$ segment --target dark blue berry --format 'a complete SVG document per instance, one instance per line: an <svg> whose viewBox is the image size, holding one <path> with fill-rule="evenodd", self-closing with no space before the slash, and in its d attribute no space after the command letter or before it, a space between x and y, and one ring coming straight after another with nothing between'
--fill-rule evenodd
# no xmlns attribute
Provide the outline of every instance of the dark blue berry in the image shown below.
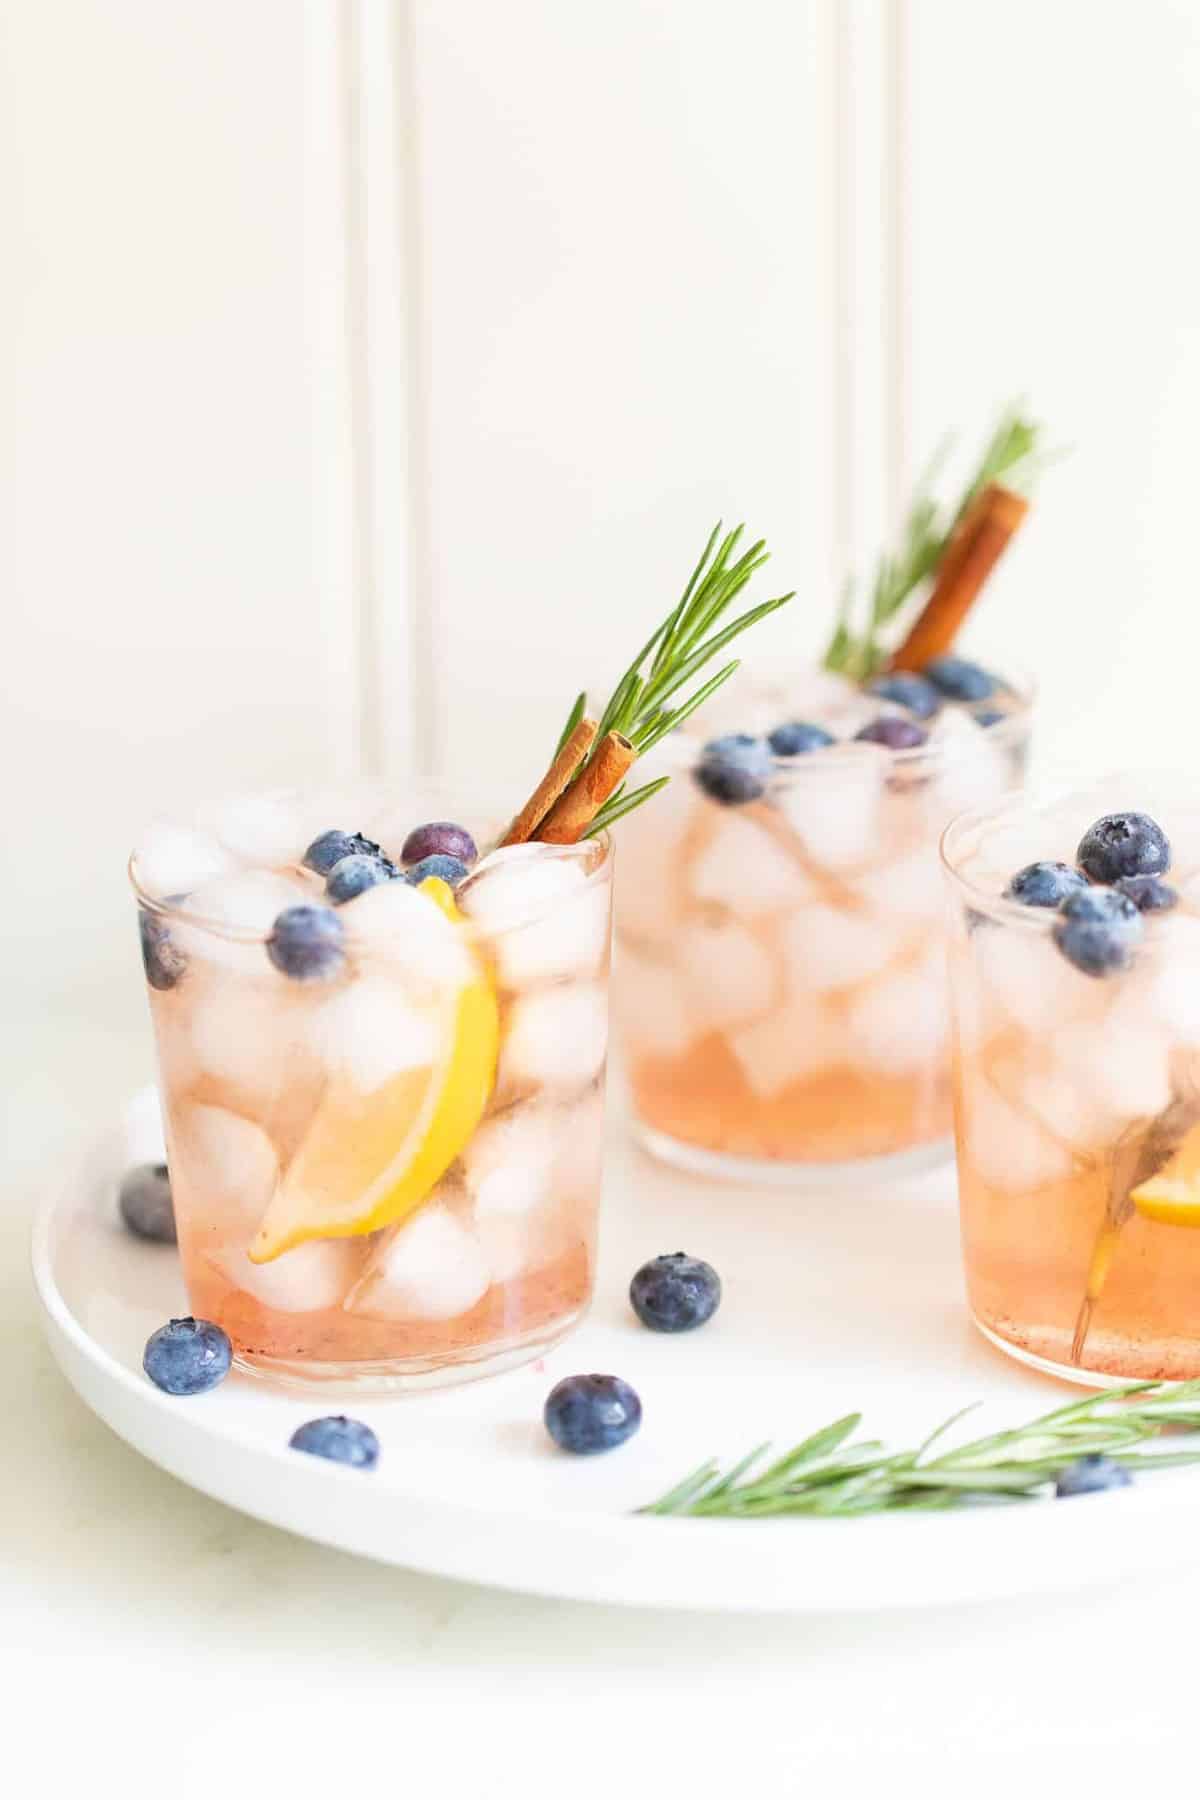
<svg viewBox="0 0 1200 1800"><path fill-rule="evenodd" d="M169 991L177 985L187 970L187 959L176 944L164 919L142 907L139 911L140 944L144 969L149 985L157 991Z"/></svg>
<svg viewBox="0 0 1200 1800"><path fill-rule="evenodd" d="M276 919L266 945L271 962L283 973L293 979L305 981L328 978L339 970L344 960L343 927L335 912L321 906L299 905L285 910Z"/></svg>
<svg viewBox="0 0 1200 1800"><path fill-rule="evenodd" d="M1127 968L1144 931L1141 915L1132 900L1111 888L1083 888L1069 895L1061 904L1059 921L1054 928L1054 938L1063 955L1083 973L1097 977L1107 976Z"/></svg>
<svg viewBox="0 0 1200 1800"><path fill-rule="evenodd" d="M318 836L308 847L302 859L305 866L321 875L328 875L338 862L351 855L380 855L380 846L360 833L347 833L341 830L331 829Z"/></svg>
<svg viewBox="0 0 1200 1800"><path fill-rule="evenodd" d="M902 706L916 718L927 720L935 716L940 709L942 701L938 691L924 675L901 671L875 676L867 685L867 691L876 696Z"/></svg>
<svg viewBox="0 0 1200 1800"><path fill-rule="evenodd" d="M832 745L835 741L832 734L820 726L804 722L797 721L782 724L768 734L767 743L774 756L786 758L809 753L814 750Z"/></svg>
<svg viewBox="0 0 1200 1800"><path fill-rule="evenodd" d="M1116 890L1132 900L1140 912L1144 913L1170 910L1178 904L1179 895L1176 889L1157 875L1137 875L1120 878L1114 885Z"/></svg>
<svg viewBox="0 0 1200 1800"><path fill-rule="evenodd" d="M1013 876L1004 891L1004 897L1028 906L1055 909L1072 893L1087 887L1086 878L1077 870L1062 862L1038 861L1025 866Z"/></svg>
<svg viewBox="0 0 1200 1800"><path fill-rule="evenodd" d="M551 1437L561 1448L574 1454L591 1455L615 1448L635 1433L641 1423L642 1409L638 1396L626 1382L615 1376L596 1374L567 1376L552 1389L545 1403L544 1422Z"/></svg>
<svg viewBox="0 0 1200 1800"><path fill-rule="evenodd" d="M696 783L708 797L724 805L742 804L758 799L764 794L772 773L773 754L764 739L736 732L711 741L705 745L693 774Z"/></svg>
<svg viewBox="0 0 1200 1800"><path fill-rule="evenodd" d="M177 1243L177 1235L168 1169L165 1164L144 1164L132 1168L122 1179L119 1190L119 1208L122 1219L128 1230L138 1237L156 1242Z"/></svg>
<svg viewBox="0 0 1200 1800"><path fill-rule="evenodd" d="M1108 1456L1096 1453L1082 1457L1061 1472L1055 1483L1055 1497L1062 1498L1100 1492L1131 1485L1132 1478L1128 1470Z"/></svg>
<svg viewBox="0 0 1200 1800"><path fill-rule="evenodd" d="M972 716L977 724L982 728L987 729L1003 722L1011 716L1008 712L992 706L984 705L972 709Z"/></svg>
<svg viewBox="0 0 1200 1800"><path fill-rule="evenodd" d="M476 861L478 853L474 839L466 829L451 821L432 821L414 829L405 840L401 853L401 860L406 864L418 863L431 856L438 855L454 858L468 867Z"/></svg>
<svg viewBox="0 0 1200 1800"><path fill-rule="evenodd" d="M1111 883L1128 876L1164 874L1170 866L1171 855L1169 843L1161 827L1145 813L1131 812L1106 815L1091 826L1080 842L1077 854L1077 863L1094 882Z"/></svg>
<svg viewBox="0 0 1200 1800"><path fill-rule="evenodd" d="M362 1422L339 1415L311 1420L298 1427L289 1440L290 1448L357 1468L368 1469L375 1467L379 1459L380 1447L376 1434Z"/></svg>
<svg viewBox="0 0 1200 1800"><path fill-rule="evenodd" d="M669 1333L689 1331L707 1322L719 1307L722 1292L720 1278L708 1262L678 1252L661 1255L644 1264L635 1274L630 1285L630 1301L637 1316L650 1330Z"/></svg>
<svg viewBox="0 0 1200 1800"><path fill-rule="evenodd" d="M986 700L994 694L999 684L995 677L978 665L962 658L948 655L934 659L925 665L923 674L941 695L954 701L971 702Z"/></svg>
<svg viewBox="0 0 1200 1800"><path fill-rule="evenodd" d="M919 747L927 742L927 732L912 720L896 715L883 715L861 728L855 735L857 740L879 744L894 751L902 751Z"/></svg>
<svg viewBox="0 0 1200 1800"><path fill-rule="evenodd" d="M451 855L431 854L416 863L408 872L406 880L415 887L427 878L438 878L454 888L465 878L469 871L465 861Z"/></svg>
<svg viewBox="0 0 1200 1800"><path fill-rule="evenodd" d="M221 1328L207 1321L187 1317L172 1320L151 1335L146 1344L143 1359L145 1374L163 1391L176 1396L190 1396L210 1390L224 1379L231 1367L232 1349L229 1337Z"/></svg>
<svg viewBox="0 0 1200 1800"><path fill-rule="evenodd" d="M332 905L341 905L353 899L370 888L393 879L396 873L394 866L379 856L365 853L356 853L346 857L336 864L327 877L325 894Z"/></svg>

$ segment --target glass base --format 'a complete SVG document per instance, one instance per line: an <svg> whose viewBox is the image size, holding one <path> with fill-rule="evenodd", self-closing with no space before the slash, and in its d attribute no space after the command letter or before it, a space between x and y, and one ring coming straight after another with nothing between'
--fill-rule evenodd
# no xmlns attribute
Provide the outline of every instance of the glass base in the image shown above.
<svg viewBox="0 0 1200 1800"><path fill-rule="evenodd" d="M635 1138L653 1157L677 1169L730 1183L812 1188L903 1179L944 1165L953 1159L954 1141L950 1135L903 1151L837 1163L785 1161L739 1156L710 1150L676 1139L635 1119L633 1126Z"/></svg>
<svg viewBox="0 0 1200 1800"><path fill-rule="evenodd" d="M370 1362L322 1362L307 1358L289 1359L254 1356L235 1351L234 1366L242 1373L271 1384L306 1391L319 1387L324 1395L415 1392L464 1384L520 1367L536 1359L571 1333L583 1319L588 1308L582 1307L527 1336L505 1340L502 1344L481 1344L427 1358L386 1359Z"/></svg>
<svg viewBox="0 0 1200 1800"><path fill-rule="evenodd" d="M1179 1379L1138 1376L1131 1374L1114 1374L1052 1360L1015 1344L984 1324L973 1311L971 1317L976 1328L987 1341L1010 1358L1026 1366L1078 1386L1095 1390L1121 1389L1139 1380L1152 1379L1161 1380L1161 1385L1169 1387L1181 1385Z"/></svg>

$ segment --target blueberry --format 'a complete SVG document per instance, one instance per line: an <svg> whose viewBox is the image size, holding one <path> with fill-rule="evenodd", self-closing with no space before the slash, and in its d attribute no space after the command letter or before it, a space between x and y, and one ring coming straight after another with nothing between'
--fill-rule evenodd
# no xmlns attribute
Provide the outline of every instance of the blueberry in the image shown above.
<svg viewBox="0 0 1200 1800"><path fill-rule="evenodd" d="M797 721L782 724L768 734L767 743L773 754L778 757L791 757L808 753L816 749L832 745L835 741L834 736L822 727L804 722Z"/></svg>
<svg viewBox="0 0 1200 1800"><path fill-rule="evenodd" d="M711 741L704 746L693 776L697 784L708 797L723 805L743 804L762 797L772 772L772 753L764 739L737 732Z"/></svg>
<svg viewBox="0 0 1200 1800"><path fill-rule="evenodd" d="M720 1278L707 1262L677 1252L661 1255L644 1264L634 1275L629 1290L632 1307L642 1323L652 1330L673 1333L691 1330L705 1324L719 1307L722 1293Z"/></svg>
<svg viewBox="0 0 1200 1800"><path fill-rule="evenodd" d="M1179 895L1176 889L1157 875L1137 875L1120 878L1114 885L1116 890L1131 899L1141 913L1170 910L1178 904Z"/></svg>
<svg viewBox="0 0 1200 1800"><path fill-rule="evenodd" d="M165 1164L143 1164L130 1169L122 1180L119 1189L119 1208L121 1217L129 1232L143 1239L175 1244L177 1237L168 1168Z"/></svg>
<svg viewBox="0 0 1200 1800"><path fill-rule="evenodd" d="M401 853L401 859L405 864L418 863L433 855L440 855L456 859L468 867L476 861L478 853L476 845L470 833L458 824L448 821L432 821L414 829L405 840Z"/></svg>
<svg viewBox="0 0 1200 1800"><path fill-rule="evenodd" d="M221 1328L207 1321L187 1317L172 1320L152 1334L145 1347L143 1365L146 1374L161 1390L176 1396L188 1396L205 1392L219 1384L229 1372L232 1356L231 1340Z"/></svg>
<svg viewBox="0 0 1200 1800"><path fill-rule="evenodd" d="M916 718L928 720L938 712L942 703L939 692L924 675L901 671L875 676L867 685L867 692L902 706Z"/></svg>
<svg viewBox="0 0 1200 1800"><path fill-rule="evenodd" d="M455 856L442 854L431 854L416 863L408 872L406 880L415 887L427 878L438 878L454 888L465 878L469 871L465 862Z"/></svg>
<svg viewBox="0 0 1200 1800"><path fill-rule="evenodd" d="M1055 1497L1063 1498L1099 1492L1131 1485L1132 1478L1128 1470L1105 1454L1093 1453L1082 1457L1060 1472L1055 1485Z"/></svg>
<svg viewBox="0 0 1200 1800"><path fill-rule="evenodd" d="M1060 921L1054 928L1054 938L1063 955L1083 973L1097 977L1107 976L1127 968L1145 927L1134 901L1110 888L1084 888L1068 895L1059 908Z"/></svg>
<svg viewBox="0 0 1200 1800"><path fill-rule="evenodd" d="M338 1414L309 1421L298 1427L289 1440L290 1448L357 1468L370 1469L377 1464L380 1452L379 1441L371 1428L359 1421Z"/></svg>
<svg viewBox="0 0 1200 1800"><path fill-rule="evenodd" d="M157 991L169 991L177 985L186 971L187 959L176 944L164 919L142 907L139 911L139 928L143 964L148 984Z"/></svg>
<svg viewBox="0 0 1200 1800"><path fill-rule="evenodd" d="M1094 882L1113 883L1122 877L1163 874L1169 868L1171 859L1170 845L1161 828L1145 813L1132 812L1106 815L1090 827L1078 846L1077 863Z"/></svg>
<svg viewBox="0 0 1200 1800"><path fill-rule="evenodd" d="M325 891L327 899L334 905L344 904L370 888L392 879L396 873L394 866L379 856L365 853L355 853L342 858L333 868L327 877Z"/></svg>
<svg viewBox="0 0 1200 1800"><path fill-rule="evenodd" d="M1011 716L1008 712L996 707L984 705L972 709L972 716L977 724L982 728L987 729L1003 722Z"/></svg>
<svg viewBox="0 0 1200 1800"><path fill-rule="evenodd" d="M916 748L926 743L927 735L924 729L911 720L895 715L883 715L860 729L855 735L857 740L879 744L891 750L898 751Z"/></svg>
<svg viewBox="0 0 1200 1800"><path fill-rule="evenodd" d="M344 960L343 929L340 919L330 909L320 906L300 905L284 910L276 919L266 947L271 961L282 973L296 980L326 979L339 970Z"/></svg>
<svg viewBox="0 0 1200 1800"><path fill-rule="evenodd" d="M923 675L943 697L960 702L970 702L986 700L994 694L999 684L994 676L975 663L952 655L946 655L934 659L924 666Z"/></svg>
<svg viewBox="0 0 1200 1800"><path fill-rule="evenodd" d="M544 1422L551 1437L561 1448L574 1454L591 1455L617 1447L637 1431L642 1417L641 1402L632 1388L619 1377L597 1374L567 1376L552 1389L545 1403Z"/></svg>
<svg viewBox="0 0 1200 1800"><path fill-rule="evenodd" d="M1086 888L1086 879L1077 870L1062 862L1040 861L1025 866L1012 877L1004 891L1004 897L1028 906L1055 909L1073 892Z"/></svg>
<svg viewBox="0 0 1200 1800"><path fill-rule="evenodd" d="M319 835L308 847L302 859L304 866L321 875L328 875L338 862L351 855L379 853L380 846L359 833L348 833L334 828Z"/></svg>

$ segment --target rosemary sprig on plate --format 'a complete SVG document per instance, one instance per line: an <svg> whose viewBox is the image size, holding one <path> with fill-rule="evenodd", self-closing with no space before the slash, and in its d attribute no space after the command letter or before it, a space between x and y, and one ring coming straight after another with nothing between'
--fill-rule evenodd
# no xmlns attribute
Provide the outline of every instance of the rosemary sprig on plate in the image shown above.
<svg viewBox="0 0 1200 1800"><path fill-rule="evenodd" d="M1200 1430L1200 1380L1178 1384L1143 1382L1075 1401L1015 1429L995 1433L931 1457L930 1451L965 1413L954 1414L914 1450L891 1453L877 1440L853 1440L862 1416L853 1412L816 1432L781 1457L761 1467L770 1446L761 1445L723 1474L715 1459L708 1461L641 1513L663 1516L758 1518L791 1515L844 1518L895 1510L942 1510L980 1502L1013 1502L1043 1495L1065 1470L1085 1456L1105 1455L1134 1474L1200 1462L1200 1448L1144 1455L1136 1447L1172 1430Z"/></svg>
<svg viewBox="0 0 1200 1800"><path fill-rule="evenodd" d="M1047 460L1041 450L1042 427L1014 405L1005 410L985 446L969 482L952 510L945 510L931 490L948 446L944 446L919 482L895 547L879 555L862 626L856 626L856 589L852 578L844 586L834 632L824 657L825 668L862 680L877 670L888 654L882 639L914 597L931 582L950 539L976 497L993 481L1021 490L1028 487Z"/></svg>

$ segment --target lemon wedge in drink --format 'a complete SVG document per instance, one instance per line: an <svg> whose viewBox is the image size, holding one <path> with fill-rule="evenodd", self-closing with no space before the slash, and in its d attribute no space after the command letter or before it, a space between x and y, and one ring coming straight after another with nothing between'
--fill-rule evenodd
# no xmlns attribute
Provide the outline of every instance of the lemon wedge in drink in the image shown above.
<svg viewBox="0 0 1200 1800"><path fill-rule="evenodd" d="M450 934L460 981L432 983L428 1007L435 1020L438 1050L432 1061L401 1069L368 1093L345 1073L332 1074L308 1129L285 1172L247 1253L254 1263L265 1263L310 1240L364 1235L400 1222L420 1206L474 1134L494 1085L499 1037L497 1002L487 969L476 951L461 936L463 921L448 884L430 877L415 892L446 921L433 929L431 948L436 950L438 933ZM434 925L427 914L422 927Z"/></svg>
<svg viewBox="0 0 1200 1800"><path fill-rule="evenodd" d="M1200 1124L1189 1130L1174 1153L1158 1173L1132 1189L1130 1196L1138 1213L1151 1221L1185 1227L1200 1228Z"/></svg>

